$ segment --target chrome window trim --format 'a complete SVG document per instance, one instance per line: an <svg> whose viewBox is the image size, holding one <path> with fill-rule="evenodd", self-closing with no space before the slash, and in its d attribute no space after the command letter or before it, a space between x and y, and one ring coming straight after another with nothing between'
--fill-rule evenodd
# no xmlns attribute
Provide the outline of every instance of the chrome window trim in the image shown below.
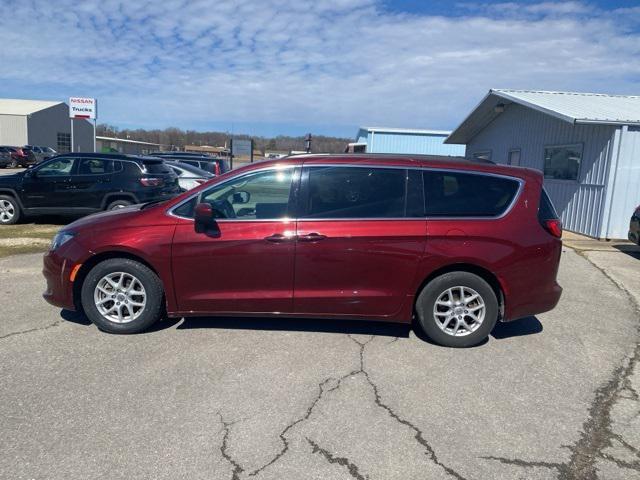
<svg viewBox="0 0 640 480"><path fill-rule="evenodd" d="M518 182L518 188L511 202L504 212L497 216L436 216L414 217L384 217L344 218L292 218L270 219L216 219L216 222L226 223L231 222L273 222L294 221L298 222L325 221L409 221L413 220L422 221L439 221L443 220L450 221L454 220L461 221L479 220L484 221L498 220L508 215L514 207L522 193L525 182L522 178L490 172L485 172L463 169L430 167L365 164L328 164L297 164L274 166L252 171L252 173L288 168L339 167L377 168L444 172L455 173L464 173L508 179ZM200 194L196 193L188 197L167 211L167 214L173 217L192 221L195 219L174 214L173 211ZM218 185L222 185L240 177L231 177Z"/></svg>
<svg viewBox="0 0 640 480"><path fill-rule="evenodd" d="M177 218L194 221L194 218L186 217L175 214L174 210L186 203L199 196L207 189L201 191L193 194L169 209L165 212L170 216ZM275 222L290 221L293 219L283 218L278 219L216 219L216 222L220 222L224 223L231 222ZM275 170L294 169L301 166L297 164L289 164L287 165L276 165L250 171L245 174L247 175ZM245 175L231 177L215 185L217 187L238 179Z"/></svg>

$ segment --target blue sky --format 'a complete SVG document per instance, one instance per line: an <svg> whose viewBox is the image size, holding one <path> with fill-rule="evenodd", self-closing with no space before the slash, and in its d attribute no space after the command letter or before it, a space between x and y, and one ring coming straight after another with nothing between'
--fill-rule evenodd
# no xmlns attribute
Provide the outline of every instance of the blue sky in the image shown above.
<svg viewBox="0 0 640 480"><path fill-rule="evenodd" d="M354 136L359 125L444 129L454 128L491 87L640 94L640 1L537 1L505 2L389 0L132 0L124 2L117 0L0 0L0 97L66 100L70 96L93 96L99 99L99 121L122 127L210 129L267 136L307 133Z"/></svg>

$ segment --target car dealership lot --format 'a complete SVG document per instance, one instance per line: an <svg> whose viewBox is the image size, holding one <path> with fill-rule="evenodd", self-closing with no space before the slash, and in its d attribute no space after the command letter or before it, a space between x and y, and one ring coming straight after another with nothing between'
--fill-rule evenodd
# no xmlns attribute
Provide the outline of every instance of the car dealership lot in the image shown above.
<svg viewBox="0 0 640 480"><path fill-rule="evenodd" d="M0 477L5 478L418 478L594 478L640 478L640 421L638 355L638 309L629 295L640 297L632 280L640 258L622 253L564 251L559 279L565 290L559 306L550 313L498 327L488 342L476 348L455 350L431 345L405 328L366 323L255 319L192 319L162 322L153 332L131 336L104 335L78 315L60 311L42 301L41 254L0 258L0 300L4 308L0 323L0 367L3 383L0 393L1 430L4 448L0 454Z"/></svg>

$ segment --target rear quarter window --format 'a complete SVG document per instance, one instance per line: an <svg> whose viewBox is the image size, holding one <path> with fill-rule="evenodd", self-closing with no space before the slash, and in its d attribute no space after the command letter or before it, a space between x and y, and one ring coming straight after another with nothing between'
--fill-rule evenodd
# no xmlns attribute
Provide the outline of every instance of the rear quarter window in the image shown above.
<svg viewBox="0 0 640 480"><path fill-rule="evenodd" d="M519 182L514 179L483 174L443 171L423 171L426 215L430 217L495 217L504 214L512 203L519 187Z"/></svg>
<svg viewBox="0 0 640 480"><path fill-rule="evenodd" d="M153 161L144 161L143 164L145 171L150 174L170 174L173 172L168 165L161 161L157 162Z"/></svg>

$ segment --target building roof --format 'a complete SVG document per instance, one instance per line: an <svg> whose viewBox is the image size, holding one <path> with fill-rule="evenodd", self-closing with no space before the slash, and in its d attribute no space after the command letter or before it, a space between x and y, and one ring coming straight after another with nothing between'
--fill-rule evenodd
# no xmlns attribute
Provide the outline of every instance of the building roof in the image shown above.
<svg viewBox="0 0 640 480"><path fill-rule="evenodd" d="M157 147L161 145L161 144L134 140L117 138L116 137L96 136L96 140L103 141L111 141L131 144L148 145Z"/></svg>
<svg viewBox="0 0 640 480"><path fill-rule="evenodd" d="M541 91L498 89L491 89L488 93L463 122L450 134L444 143L464 144L468 142L501 113L499 105L506 109L509 104L516 103L552 116L564 121L575 124L636 125L640 125L640 96L569 92Z"/></svg>
<svg viewBox="0 0 640 480"><path fill-rule="evenodd" d="M410 134L435 135L441 135L445 136L450 134L451 131L438 130L424 129L406 129L400 128L378 127L360 127L360 130L371 132L387 133Z"/></svg>
<svg viewBox="0 0 640 480"><path fill-rule="evenodd" d="M0 115L27 115L64 103L59 101L28 100L20 99L6 99L2 98L0 101Z"/></svg>

